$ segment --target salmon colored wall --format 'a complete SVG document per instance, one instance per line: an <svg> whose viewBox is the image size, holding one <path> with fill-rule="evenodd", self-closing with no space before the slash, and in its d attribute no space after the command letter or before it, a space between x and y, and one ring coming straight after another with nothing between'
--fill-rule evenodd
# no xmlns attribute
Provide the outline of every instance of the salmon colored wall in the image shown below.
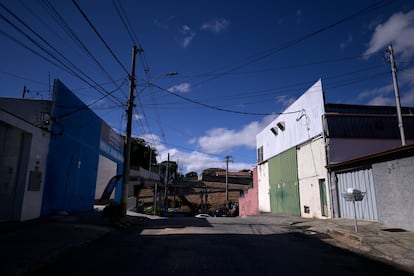
<svg viewBox="0 0 414 276"><path fill-rule="evenodd" d="M257 171L257 167L255 167L253 171L253 188L249 189L245 194L245 195L239 198L239 216L242 216L255 215L259 213L258 192L258 182Z"/></svg>

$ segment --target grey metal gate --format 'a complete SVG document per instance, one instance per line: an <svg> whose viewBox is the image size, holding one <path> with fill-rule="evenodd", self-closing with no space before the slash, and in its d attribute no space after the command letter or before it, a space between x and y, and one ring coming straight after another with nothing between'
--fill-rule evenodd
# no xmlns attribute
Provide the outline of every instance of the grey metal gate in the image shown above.
<svg viewBox="0 0 414 276"><path fill-rule="evenodd" d="M354 212L352 203L346 201L341 194L346 192L348 188L354 188L367 193L362 201L356 203L356 207L357 219L372 221L378 221L378 213L376 201L376 196L374 183L372 173L372 167L367 169L361 169L353 171L337 173L338 197L340 212L340 217L354 219Z"/></svg>

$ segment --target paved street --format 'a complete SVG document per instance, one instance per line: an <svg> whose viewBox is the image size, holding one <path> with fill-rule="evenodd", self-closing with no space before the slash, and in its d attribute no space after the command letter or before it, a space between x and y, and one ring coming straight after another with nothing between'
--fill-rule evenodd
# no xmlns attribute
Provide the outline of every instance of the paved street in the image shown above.
<svg viewBox="0 0 414 276"><path fill-rule="evenodd" d="M127 230L114 232L71 252L39 271L43 275L190 275L345 275L410 275L387 265L338 248L323 242L326 237L318 235L306 235L286 226L286 222L257 218L242 218L212 218L206 219L184 218L174 218L154 220L146 220Z"/></svg>

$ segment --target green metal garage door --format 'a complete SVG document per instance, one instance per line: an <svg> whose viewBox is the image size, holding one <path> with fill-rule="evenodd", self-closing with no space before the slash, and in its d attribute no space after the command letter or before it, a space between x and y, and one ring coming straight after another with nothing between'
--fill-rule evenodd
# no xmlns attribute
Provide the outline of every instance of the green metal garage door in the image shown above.
<svg viewBox="0 0 414 276"><path fill-rule="evenodd" d="M285 213L291 215L300 216L300 211L299 190L298 183L297 162L296 149L293 148L269 160L269 172L270 194L271 213Z"/></svg>

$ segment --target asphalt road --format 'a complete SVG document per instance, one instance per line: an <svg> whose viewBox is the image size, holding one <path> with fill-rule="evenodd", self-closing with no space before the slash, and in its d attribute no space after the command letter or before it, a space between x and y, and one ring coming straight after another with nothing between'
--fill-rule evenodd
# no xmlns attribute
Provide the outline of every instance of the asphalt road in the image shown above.
<svg viewBox="0 0 414 276"><path fill-rule="evenodd" d="M211 218L207 219L185 218L171 218L160 220L146 220L129 229L112 233L77 250L73 250L41 270L38 275L216 275L362 275L411 275L384 264L330 245L324 241L325 237L301 233L274 219L270 221L253 218Z"/></svg>

